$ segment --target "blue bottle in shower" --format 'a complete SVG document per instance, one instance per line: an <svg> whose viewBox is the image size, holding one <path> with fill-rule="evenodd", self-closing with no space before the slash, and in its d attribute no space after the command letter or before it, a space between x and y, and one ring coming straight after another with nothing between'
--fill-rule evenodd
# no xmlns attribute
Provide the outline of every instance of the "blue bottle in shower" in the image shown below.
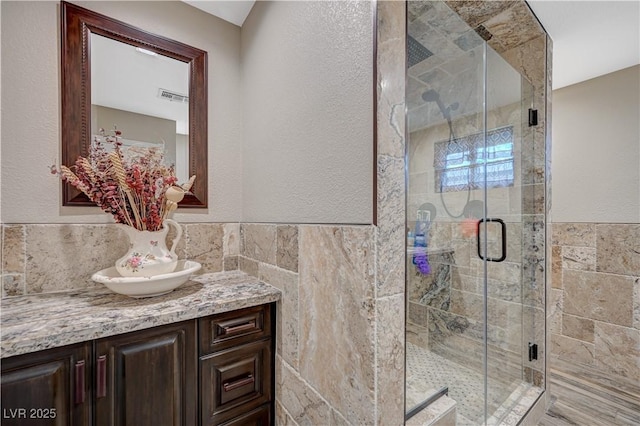
<svg viewBox="0 0 640 426"><path fill-rule="evenodd" d="M414 246L414 251L412 261L418 271L423 274L429 274L431 271L426 251L427 251L427 239L426 232L428 231L429 223L425 221L418 221L416 224L416 230Z"/></svg>

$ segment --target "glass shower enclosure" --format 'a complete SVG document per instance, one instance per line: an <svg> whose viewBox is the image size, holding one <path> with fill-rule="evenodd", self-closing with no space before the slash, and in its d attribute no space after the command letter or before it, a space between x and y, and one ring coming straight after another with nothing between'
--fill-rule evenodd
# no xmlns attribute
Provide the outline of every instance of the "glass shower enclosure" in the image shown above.
<svg viewBox="0 0 640 426"><path fill-rule="evenodd" d="M490 47L480 34L471 28L442 1L409 1L407 18L407 218L406 293L407 297L406 356L406 404L407 418L418 413L441 395L446 394L456 402L457 425L498 424L533 385L529 367L535 362L536 332L531 303L531 288L540 288L539 277L528 267L526 238L530 238L530 223L525 166L532 158L535 114L532 85Z"/></svg>

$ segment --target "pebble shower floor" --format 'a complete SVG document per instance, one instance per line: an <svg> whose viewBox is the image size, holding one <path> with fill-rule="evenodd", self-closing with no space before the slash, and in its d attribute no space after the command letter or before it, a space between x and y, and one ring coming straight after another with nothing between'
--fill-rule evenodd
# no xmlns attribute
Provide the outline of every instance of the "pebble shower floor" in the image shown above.
<svg viewBox="0 0 640 426"><path fill-rule="evenodd" d="M420 403L441 388L447 386L449 390L448 396L457 402L457 425L470 426L483 424L484 412L484 382L482 374L445 358L428 350L407 342L406 353L407 360L406 403L408 410ZM517 386L514 392L506 390L514 387L494 380L489 380L488 386L493 396L493 401L489 401L488 408L492 417L488 419L487 424L496 424L503 415L512 408L517 399L530 387L525 385ZM497 393L496 389L505 389Z"/></svg>

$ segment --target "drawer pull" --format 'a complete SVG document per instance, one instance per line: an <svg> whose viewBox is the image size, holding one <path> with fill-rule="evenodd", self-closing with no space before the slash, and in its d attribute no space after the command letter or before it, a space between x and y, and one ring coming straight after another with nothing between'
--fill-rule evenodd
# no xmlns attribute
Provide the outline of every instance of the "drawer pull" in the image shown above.
<svg viewBox="0 0 640 426"><path fill-rule="evenodd" d="M224 326L222 327L223 331L223 335L235 333L239 332L256 328L256 324L255 320L252 320L245 323L240 324L236 325Z"/></svg>
<svg viewBox="0 0 640 426"><path fill-rule="evenodd" d="M96 372L97 376L97 386L96 397L98 398L107 397L106 384L106 355L102 355L98 357L97 364Z"/></svg>
<svg viewBox="0 0 640 426"><path fill-rule="evenodd" d="M75 367L75 404L81 404L85 402L85 360L81 360L76 362Z"/></svg>
<svg viewBox="0 0 640 426"><path fill-rule="evenodd" d="M228 392L235 389L255 382L255 377L254 379L253 375L249 374L248 376L238 380L232 382L228 382L223 384L223 388L225 392Z"/></svg>

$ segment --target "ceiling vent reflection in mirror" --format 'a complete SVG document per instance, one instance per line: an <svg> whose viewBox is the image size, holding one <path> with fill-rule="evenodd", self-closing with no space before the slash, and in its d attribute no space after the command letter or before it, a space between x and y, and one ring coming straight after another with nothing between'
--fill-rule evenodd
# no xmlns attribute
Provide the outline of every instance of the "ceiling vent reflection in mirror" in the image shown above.
<svg viewBox="0 0 640 426"><path fill-rule="evenodd" d="M165 89L159 88L158 93L158 97L169 101L176 102L188 103L189 99L187 95L169 91Z"/></svg>

